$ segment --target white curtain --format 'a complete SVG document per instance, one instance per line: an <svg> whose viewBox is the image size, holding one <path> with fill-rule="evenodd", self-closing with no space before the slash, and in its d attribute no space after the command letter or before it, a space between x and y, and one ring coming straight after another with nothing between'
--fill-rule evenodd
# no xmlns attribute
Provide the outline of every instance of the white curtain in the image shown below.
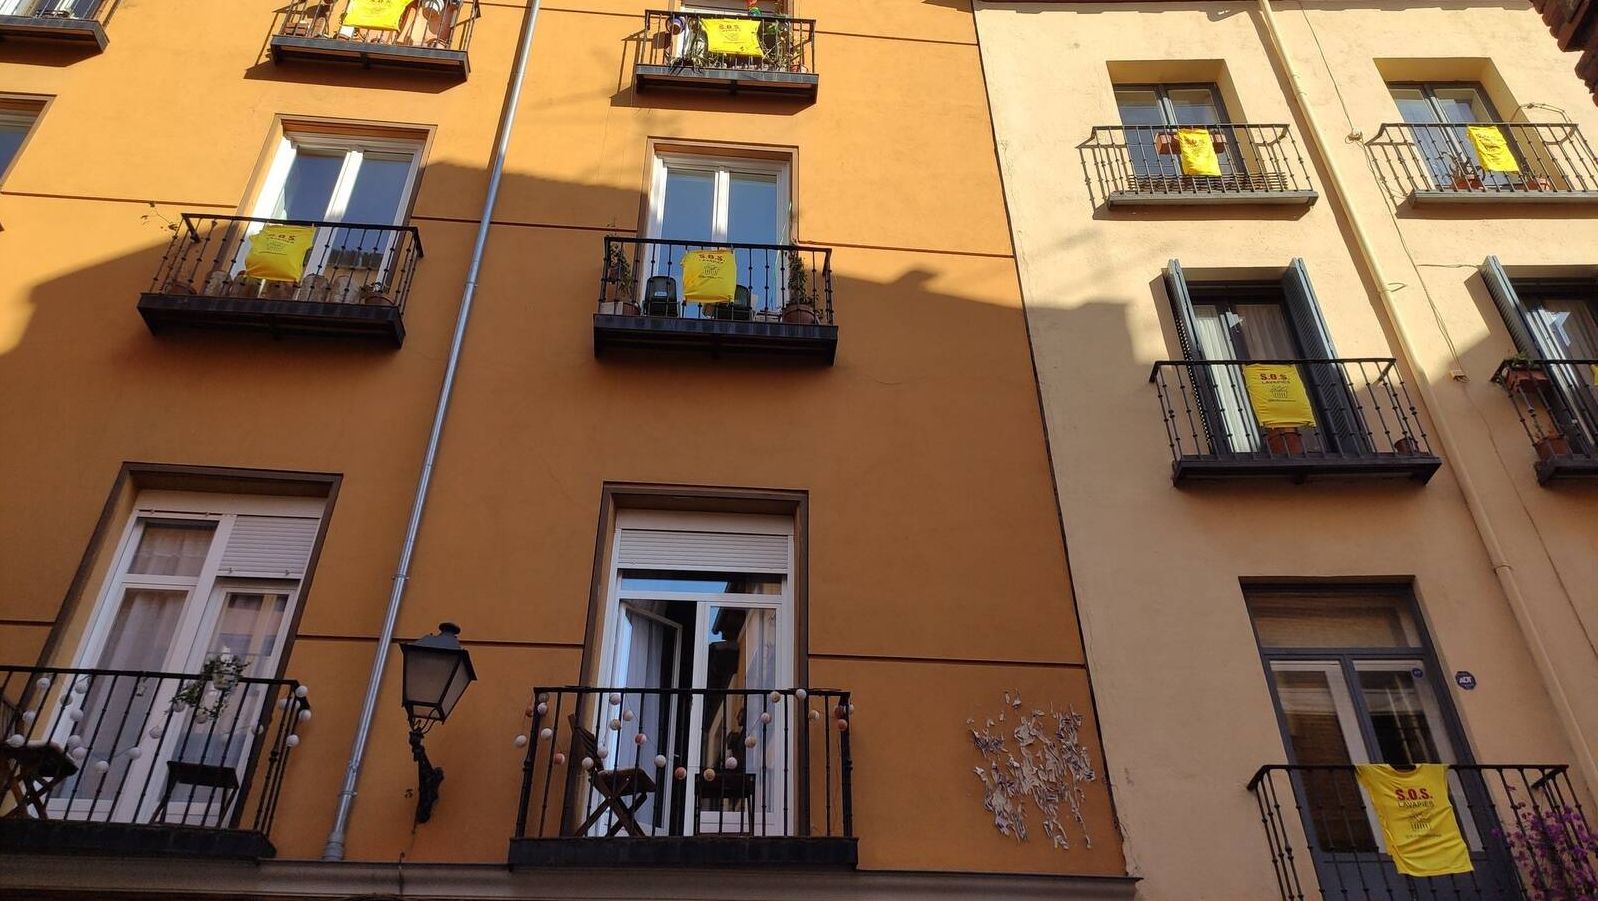
<svg viewBox="0 0 1598 901"><path fill-rule="evenodd" d="M1247 402L1246 390L1240 369L1230 366L1204 367L1213 384L1220 408L1218 420L1212 427L1224 430L1224 434L1212 435L1213 451L1241 453L1258 451L1261 447L1259 432ZM1212 304L1195 304L1194 309L1197 342L1203 358L1210 360L1226 360L1239 358L1231 339L1230 328L1237 317L1230 312Z"/></svg>
<svg viewBox="0 0 1598 901"><path fill-rule="evenodd" d="M200 575L214 531L211 526L197 527L146 523L128 571L134 574L191 577Z"/></svg>

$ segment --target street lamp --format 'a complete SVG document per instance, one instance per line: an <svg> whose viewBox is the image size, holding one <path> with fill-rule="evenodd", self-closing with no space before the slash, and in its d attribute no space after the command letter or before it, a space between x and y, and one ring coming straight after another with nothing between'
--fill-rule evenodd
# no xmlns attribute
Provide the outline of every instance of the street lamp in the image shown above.
<svg viewBox="0 0 1598 901"><path fill-rule="evenodd" d="M445 720L469 684L476 678L469 654L458 640L459 626L445 621L439 625L438 632L400 646L403 659L403 703L409 720L411 749L418 766L419 788L415 822L424 823L429 820L444 776L443 770L431 765L423 746L423 736L436 724Z"/></svg>

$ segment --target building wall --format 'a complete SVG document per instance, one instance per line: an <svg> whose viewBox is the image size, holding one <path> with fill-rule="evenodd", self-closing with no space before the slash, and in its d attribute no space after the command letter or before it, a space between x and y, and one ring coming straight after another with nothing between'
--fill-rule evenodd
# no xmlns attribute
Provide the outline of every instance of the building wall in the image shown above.
<svg viewBox="0 0 1598 901"><path fill-rule="evenodd" d="M1551 658L1586 736L1598 723L1592 684L1591 524L1581 521L1590 489L1536 487L1531 447L1490 374L1513 347L1474 270L1488 253L1526 263L1574 265L1589 261L1593 222L1580 209L1478 207L1391 216L1360 143L1341 136L1399 119L1374 59L1490 57L1515 99L1557 104L1591 132L1598 118L1531 11L1492 3L1386 6L1278 4L1277 14L1360 215L1373 225L1379 253L1421 357L1404 363L1408 380L1428 379L1441 401L1420 415L1445 465L1428 485L1370 482L1219 484L1177 490L1149 366L1181 355L1161 272L1172 257L1199 273L1276 277L1293 257L1303 257L1340 355L1400 356L1399 344L1352 252L1351 235L1330 199L1323 161L1309 156L1304 124L1289 101L1290 87L1270 63L1261 24L1250 5L981 2L976 15L1082 623L1090 656L1130 869L1147 899L1262 898L1278 894L1256 803L1244 786L1259 765L1286 760L1239 580L1306 577L1410 579L1444 673L1434 675L1459 712L1472 750L1481 763L1542 759L1580 763L1532 653ZM1322 197L1306 210L1254 207L1105 209L1092 193L1083 145L1096 125L1118 125L1111 66L1147 81L1192 80L1195 70L1224 68L1235 122L1292 123ZM1519 627L1460 493L1461 467L1475 480L1531 607L1532 632ZM1468 381L1455 383L1438 318L1460 350ZM1462 692L1445 673L1473 671L1481 687ZM1444 418L1457 446L1440 448L1434 423Z"/></svg>
<svg viewBox="0 0 1598 901"><path fill-rule="evenodd" d="M812 683L855 690L855 794L862 869L1113 875L1124 873L1105 780L1086 787L1091 847L1063 851L998 835L983 802L966 721L996 715L1005 691L1084 714L1091 759L1103 766L1055 505L971 14L964 4L808 0L799 13L819 20L820 99L811 106L728 97L633 93L630 63L644 5L612 0L544 7L399 633L413 638L445 618L461 624L480 677L450 721L427 738L431 758L450 773L432 823L411 829L413 768L398 704L398 655L392 657L348 839L351 860L502 863L512 827L529 688L579 682L602 488L607 482L797 489L809 496L809 669ZM0 471L11 473L0 509L0 658L31 664L55 623L119 468L127 461L333 473L343 477L285 674L310 685L314 714L290 765L274 835L281 858L317 858L328 829L457 311L521 6L487 2L473 35L471 79L453 86L385 72L273 64L262 57L274 3L123 2L103 55L62 63L47 50L4 50L0 91L54 97L0 194ZM243 210L277 115L424 125L433 133L412 214L427 249L409 298L403 350L221 333L149 334L135 312L181 213ZM832 368L791 368L703 358L595 359L590 324L605 235L638 229L650 138L794 147L797 239L835 248L833 287L842 343Z"/></svg>

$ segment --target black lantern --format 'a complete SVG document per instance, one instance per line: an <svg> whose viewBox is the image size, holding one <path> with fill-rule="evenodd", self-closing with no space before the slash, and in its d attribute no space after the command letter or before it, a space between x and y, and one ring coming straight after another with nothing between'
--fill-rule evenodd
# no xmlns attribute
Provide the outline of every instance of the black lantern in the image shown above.
<svg viewBox="0 0 1598 901"><path fill-rule="evenodd" d="M444 776L442 769L431 765L423 746L423 737L434 725L445 720L469 684L476 678L469 654L458 641L460 630L454 623L440 623L438 632L401 646L403 661L403 703L410 723L410 743L419 774L418 800L415 822L428 822Z"/></svg>

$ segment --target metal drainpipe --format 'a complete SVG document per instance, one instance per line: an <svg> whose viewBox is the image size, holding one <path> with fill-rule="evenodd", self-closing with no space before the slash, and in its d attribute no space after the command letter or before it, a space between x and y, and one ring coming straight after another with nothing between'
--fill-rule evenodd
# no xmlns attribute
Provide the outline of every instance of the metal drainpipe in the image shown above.
<svg viewBox="0 0 1598 901"><path fill-rule="evenodd" d="M1598 790L1598 766L1572 707L1566 687L1556 673L1541 633L1529 612L1524 594L1487 513L1473 479L1462 463L1455 438L1445 418L1437 415L1441 408L1432 387L1422 371L1408 329L1399 313L1392 288L1378 261L1362 222L1354 209L1339 166L1319 122L1296 67L1286 53L1269 0L1257 0L1275 62L1289 78L1294 99L1308 127L1310 139L1323 159L1330 187L1354 237L1357 255L1378 288L1382 305L1406 359L1410 362L1418 390L1427 408L1433 412L1434 431L1445 455L1452 461L1454 475L1496 575L1519 624L1528 639L1532 656L1550 692L1568 740L1572 745L1588 787Z"/></svg>
<svg viewBox="0 0 1598 901"><path fill-rule="evenodd" d="M385 617L378 640L357 727L338 800L336 815L323 852L323 861L338 861L344 858L346 833L356 794L358 780L371 731L387 657L407 585L411 563L457 373L484 252L504 170L507 151L519 103L541 0L531 0L522 28L494 145L488 184L445 370Z"/></svg>

